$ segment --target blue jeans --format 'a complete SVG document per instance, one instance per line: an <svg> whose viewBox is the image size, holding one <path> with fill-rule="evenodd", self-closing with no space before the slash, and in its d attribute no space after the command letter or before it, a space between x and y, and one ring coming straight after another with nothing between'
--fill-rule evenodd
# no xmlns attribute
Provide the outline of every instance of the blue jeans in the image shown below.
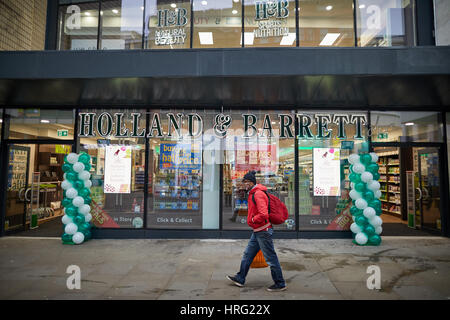
<svg viewBox="0 0 450 320"><path fill-rule="evenodd" d="M279 286L285 286L285 281L283 277L281 267L273 245L272 237L273 233L273 229L269 227L268 231L262 231L253 233L245 250L242 259L240 267L240 271L235 276L240 283L244 284L247 275L251 264L253 260L257 253L261 250L267 263L270 267L272 278L275 284Z"/></svg>

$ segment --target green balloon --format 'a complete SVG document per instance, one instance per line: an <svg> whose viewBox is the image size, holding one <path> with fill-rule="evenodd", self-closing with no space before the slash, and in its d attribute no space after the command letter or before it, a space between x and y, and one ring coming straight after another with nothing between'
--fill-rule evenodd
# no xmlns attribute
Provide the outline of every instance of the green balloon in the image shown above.
<svg viewBox="0 0 450 320"><path fill-rule="evenodd" d="M373 173L373 180L378 181L380 179L380 175L377 171L376 173Z"/></svg>
<svg viewBox="0 0 450 320"><path fill-rule="evenodd" d="M87 230L83 232L83 233L85 237L85 241L90 239L92 238L92 234L90 230Z"/></svg>
<svg viewBox="0 0 450 320"><path fill-rule="evenodd" d="M76 226L83 224L85 221L85 217L82 215L78 215L74 218L73 219L74 223L78 225Z"/></svg>
<svg viewBox="0 0 450 320"><path fill-rule="evenodd" d="M90 226L89 222L83 222L79 227L79 231L83 233L90 230Z"/></svg>
<svg viewBox="0 0 450 320"><path fill-rule="evenodd" d="M78 190L79 190L84 188L84 183L80 180L78 180L74 182L74 187Z"/></svg>
<svg viewBox="0 0 450 320"><path fill-rule="evenodd" d="M90 156L88 154L84 153L83 153L79 156L78 161L86 165L90 163Z"/></svg>
<svg viewBox="0 0 450 320"><path fill-rule="evenodd" d="M352 215L356 215L356 213L357 213L359 209L355 206L353 206L350 208L350 212Z"/></svg>
<svg viewBox="0 0 450 320"><path fill-rule="evenodd" d="M373 245L378 246L381 242L381 237L378 235L375 234L369 237L369 243Z"/></svg>
<svg viewBox="0 0 450 320"><path fill-rule="evenodd" d="M78 175L76 173L72 172L68 172L67 174L66 172L66 176L67 180L72 181L76 181L78 179Z"/></svg>
<svg viewBox="0 0 450 320"><path fill-rule="evenodd" d="M369 202L375 199L375 197L373 191L369 190L367 190L367 191L363 193L363 198L368 202Z"/></svg>
<svg viewBox="0 0 450 320"><path fill-rule="evenodd" d="M349 176L350 181L354 183L356 183L361 182L361 178L359 174L352 172Z"/></svg>
<svg viewBox="0 0 450 320"><path fill-rule="evenodd" d="M374 208L376 212L376 215L379 216L382 214L382 209L380 208Z"/></svg>
<svg viewBox="0 0 450 320"><path fill-rule="evenodd" d="M368 206L374 208L376 210L378 208L382 209L381 208L381 201L377 199L375 199L373 200L368 202Z"/></svg>
<svg viewBox="0 0 450 320"><path fill-rule="evenodd" d="M85 188L81 189L78 193L78 195L84 198L88 196L90 196L90 194L91 194L89 189L88 188Z"/></svg>
<svg viewBox="0 0 450 320"><path fill-rule="evenodd" d="M367 220L368 219L363 216L357 216L359 217L355 218L355 222L356 224L364 229L367 224L368 224Z"/></svg>
<svg viewBox="0 0 450 320"><path fill-rule="evenodd" d="M65 212L68 216L73 217L77 214L78 210L75 206L71 205L70 204L67 208L66 206Z"/></svg>
<svg viewBox="0 0 450 320"><path fill-rule="evenodd" d="M64 233L62 236L62 241L65 242L71 242L72 240L72 235L71 235Z"/></svg>
<svg viewBox="0 0 450 320"><path fill-rule="evenodd" d="M72 200L65 197L64 197L61 204L62 204L62 206L66 208L72 204Z"/></svg>
<svg viewBox="0 0 450 320"><path fill-rule="evenodd" d="M87 197L83 197L84 199L85 204L89 204L93 201L92 200L90 196L85 196Z"/></svg>
<svg viewBox="0 0 450 320"><path fill-rule="evenodd" d="M375 229L372 225L368 224L370 225L367 225L365 229L364 230L364 231L369 238L371 238L369 237L375 234Z"/></svg>
<svg viewBox="0 0 450 320"><path fill-rule="evenodd" d="M378 173L379 167L377 163L370 163L370 165L369 163L367 167L366 165L366 170L372 173L373 174Z"/></svg>
<svg viewBox="0 0 450 320"><path fill-rule="evenodd" d="M85 165L85 169L86 171L90 171L91 169L92 168L90 163L86 164Z"/></svg>
<svg viewBox="0 0 450 320"><path fill-rule="evenodd" d="M365 183L361 182L357 182L359 183L355 183L355 190L359 192L363 192L366 188Z"/></svg>
<svg viewBox="0 0 450 320"><path fill-rule="evenodd" d="M62 165L62 170L65 172L70 172L72 169L72 165L71 165L67 163L66 163Z"/></svg>
<svg viewBox="0 0 450 320"><path fill-rule="evenodd" d="M370 154L361 154L360 157L360 162L365 165L367 165L371 163L371 158Z"/></svg>

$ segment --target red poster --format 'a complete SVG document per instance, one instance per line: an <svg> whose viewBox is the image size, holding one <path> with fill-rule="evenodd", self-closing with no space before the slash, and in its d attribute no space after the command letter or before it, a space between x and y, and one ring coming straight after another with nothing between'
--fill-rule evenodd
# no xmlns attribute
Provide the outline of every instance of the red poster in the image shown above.
<svg viewBox="0 0 450 320"><path fill-rule="evenodd" d="M91 208L92 222L96 227L101 228L120 228L120 226L101 208L100 208L96 202L92 200L91 204Z"/></svg>
<svg viewBox="0 0 450 320"><path fill-rule="evenodd" d="M277 145L273 144L241 144L236 144L235 156L236 154L236 171L249 172L247 171L253 170L263 172L271 172L276 173L278 168L277 149Z"/></svg>

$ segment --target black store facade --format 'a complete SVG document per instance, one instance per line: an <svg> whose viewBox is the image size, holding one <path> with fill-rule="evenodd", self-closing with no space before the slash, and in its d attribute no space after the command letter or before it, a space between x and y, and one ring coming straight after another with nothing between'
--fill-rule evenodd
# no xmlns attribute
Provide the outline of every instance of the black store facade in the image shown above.
<svg viewBox="0 0 450 320"><path fill-rule="evenodd" d="M427 39L419 38L425 46L316 48L299 46L298 19L293 28L298 37L291 48L247 48L241 43L238 48L194 48L193 34L187 48L154 50L142 40L142 47L134 50L61 50L57 26L47 27L47 50L36 52L0 52L1 160L1 235L11 235L50 230L58 237L62 232L62 165L65 155L71 152L87 152L91 157L93 238L247 238L250 232L246 222L247 197L240 180L248 170L257 170L257 180L282 199L291 213L285 224L274 227L278 238L351 238L349 206L348 156L365 143L379 156L384 228L382 235L450 235L449 215L448 128L450 101L450 47L433 47ZM30 212L38 212L38 227L31 230ZM48 20L58 20L57 7L49 7ZM122 154L121 164L113 163ZM245 31L240 36L245 41Z"/></svg>

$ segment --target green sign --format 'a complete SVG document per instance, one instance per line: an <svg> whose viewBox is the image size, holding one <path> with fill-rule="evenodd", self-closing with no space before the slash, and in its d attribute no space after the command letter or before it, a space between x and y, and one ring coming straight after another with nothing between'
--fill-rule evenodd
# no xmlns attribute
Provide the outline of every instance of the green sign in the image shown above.
<svg viewBox="0 0 450 320"><path fill-rule="evenodd" d="M380 133L377 135L378 139L387 139L388 137L388 133Z"/></svg>
<svg viewBox="0 0 450 320"><path fill-rule="evenodd" d="M68 135L68 130L60 129L61 130L57 130L57 136L60 137L67 137Z"/></svg>

